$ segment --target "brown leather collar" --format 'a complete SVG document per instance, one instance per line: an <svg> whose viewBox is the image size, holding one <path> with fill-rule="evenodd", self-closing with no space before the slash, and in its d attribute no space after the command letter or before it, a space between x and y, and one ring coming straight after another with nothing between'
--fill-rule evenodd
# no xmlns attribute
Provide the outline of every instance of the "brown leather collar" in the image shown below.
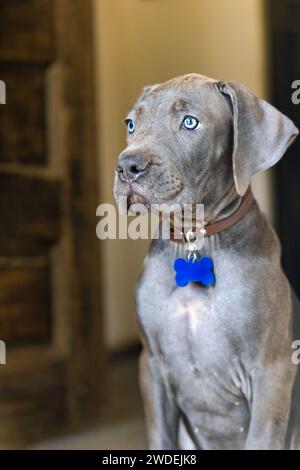
<svg viewBox="0 0 300 470"><path fill-rule="evenodd" d="M193 230L196 240L200 236L209 236L214 235L232 226L236 223L243 217L244 217L251 207L255 200L252 193L251 188L249 188L244 196L242 201L238 209L232 214L228 217L214 223L208 224L202 229L198 228ZM180 243L185 243L187 242L186 238L184 234L175 238L174 233L171 232L170 239L175 242Z"/></svg>

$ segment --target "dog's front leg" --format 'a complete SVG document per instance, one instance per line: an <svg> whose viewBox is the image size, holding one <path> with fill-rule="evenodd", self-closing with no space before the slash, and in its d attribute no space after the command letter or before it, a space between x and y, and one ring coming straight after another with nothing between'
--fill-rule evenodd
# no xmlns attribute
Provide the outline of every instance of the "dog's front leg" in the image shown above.
<svg viewBox="0 0 300 470"><path fill-rule="evenodd" d="M252 450L260 449L263 450L279 450L284 449L286 435L289 418L292 392L294 380L296 372L296 367L292 365L290 357L282 361L278 361L263 368L261 367L254 369L252 377L252 390L253 396L252 400L250 424L248 434L246 441L246 450Z"/></svg>
<svg viewBox="0 0 300 470"><path fill-rule="evenodd" d="M145 412L148 441L148 447L151 449L163 450L161 449L174 449L178 448L178 410L171 392L168 388L162 376L161 368L156 358L150 355L145 347L140 358L140 380Z"/></svg>

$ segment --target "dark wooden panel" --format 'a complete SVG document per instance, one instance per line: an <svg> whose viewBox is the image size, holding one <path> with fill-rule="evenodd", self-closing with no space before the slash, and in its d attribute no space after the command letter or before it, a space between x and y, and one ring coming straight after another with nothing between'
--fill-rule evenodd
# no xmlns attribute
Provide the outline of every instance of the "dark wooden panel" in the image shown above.
<svg viewBox="0 0 300 470"><path fill-rule="evenodd" d="M281 111L291 118L299 129L300 127L300 105L294 105L291 98L293 93L292 85L293 81L300 78L300 0L269 0L269 16L271 20L271 43L272 61L271 80L273 104ZM284 269L296 293L300 296L300 220L299 197L300 161L299 155L300 151L300 141L299 136L294 144L290 147L284 157L275 167L276 199L276 211L279 234L282 244L282 259Z"/></svg>
<svg viewBox="0 0 300 470"><path fill-rule="evenodd" d="M0 39L0 61L47 62L51 61L54 57L54 27L53 16L54 0L0 0L0 16L1 20Z"/></svg>
<svg viewBox="0 0 300 470"><path fill-rule="evenodd" d="M6 105L0 107L0 162L15 162L33 164L37 163L41 164L45 163L47 159L46 150L46 133L45 114L44 91L44 81L45 71L41 66L33 65L7 65L0 64L0 77L6 84Z"/></svg>
<svg viewBox="0 0 300 470"><path fill-rule="evenodd" d="M74 354L72 364L72 389L85 390L74 397L75 413L79 418L94 414L94 409L101 396L103 363L103 328L101 310L101 304L99 266L99 242L95 236L91 236L95 229L95 206L97 205L98 193L97 159L95 158L96 140L95 104L93 64L92 7L92 0L65 0L59 3L58 16L61 20L58 29L58 43L59 57L64 65L64 74L63 97L68 117L66 133L70 137L67 142L68 167L70 178L70 196L68 200L70 213L70 225L73 236L72 281L76 287L73 296L72 319L75 333L73 339Z"/></svg>
<svg viewBox="0 0 300 470"><path fill-rule="evenodd" d="M0 336L10 347L26 343L31 345L37 342L42 342L49 341L51 337L51 295L50 288L49 269L46 259L42 260L37 260L37 266L34 266L34 259L31 258L28 262L28 266L14 266L7 263L7 266L0 266Z"/></svg>
<svg viewBox="0 0 300 470"><path fill-rule="evenodd" d="M18 446L16 440L39 438L51 429L61 430L63 423L76 424L96 416L102 396L103 380L103 332L99 290L99 244L95 235L95 220L94 209L97 204L97 177L95 153L94 86L93 65L92 0L0 0L0 67L8 84L6 114L12 102L14 106L11 119L18 118L12 123L8 136L1 135L9 149L0 153L0 264L12 256L15 260L19 256L36 258L36 251L42 257L58 244L60 250L51 258L53 342L39 345L34 341L22 348L11 346L12 340L7 342L7 364L0 368L0 447ZM35 312L40 311L41 298L33 299L37 291L45 289L46 273L40 272L40 277L28 272L22 274L28 293L21 289L20 305L29 312L29 303L38 302L31 307ZM48 160L44 149L43 132L61 161ZM45 176L56 171L61 171L62 184ZM44 106L43 88L53 99L47 111ZM8 282L6 273L6 284L19 296L19 285L14 285L15 279ZM53 60L55 65L49 81L45 80L48 65ZM54 26L56 53L52 42ZM53 125L57 117L62 117L58 125ZM49 129L45 118L46 112L49 117ZM4 120L0 114L0 130ZM26 341L31 332L27 330ZM33 133L38 128L39 136ZM62 276L66 282L60 284ZM60 237L60 223L63 229ZM42 163L44 168L36 167Z"/></svg>
<svg viewBox="0 0 300 470"><path fill-rule="evenodd" d="M299 0L269 0L269 9L272 10L268 12L268 17L271 17L272 29L273 31L280 32L297 33L300 29L300 4Z"/></svg>
<svg viewBox="0 0 300 470"><path fill-rule="evenodd" d="M0 173L0 219L1 223L0 238L0 255L4 256L11 252L20 253L20 248L34 245L45 246L50 244L56 242L60 234L61 215L60 206L60 200L61 186L59 181L38 177L25 176L20 174Z"/></svg>

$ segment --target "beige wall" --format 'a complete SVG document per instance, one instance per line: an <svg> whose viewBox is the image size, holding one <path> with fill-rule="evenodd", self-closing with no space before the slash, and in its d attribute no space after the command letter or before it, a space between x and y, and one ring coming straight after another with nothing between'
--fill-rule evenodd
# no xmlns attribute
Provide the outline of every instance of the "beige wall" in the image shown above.
<svg viewBox="0 0 300 470"><path fill-rule="evenodd" d="M101 201L112 201L112 184L116 157L125 143L125 132L122 121L143 86L166 80L180 74L196 72L226 80L235 79L243 82L260 96L267 98L266 47L263 4L261 0L94 0L94 10L96 53L96 66L98 78L98 88L99 148ZM136 337L134 309L134 286L146 249L145 243L138 241L101 241L105 301L106 335L109 348L125 345ZM270 177L265 175L255 180L255 190L264 209L270 213L271 207Z"/></svg>

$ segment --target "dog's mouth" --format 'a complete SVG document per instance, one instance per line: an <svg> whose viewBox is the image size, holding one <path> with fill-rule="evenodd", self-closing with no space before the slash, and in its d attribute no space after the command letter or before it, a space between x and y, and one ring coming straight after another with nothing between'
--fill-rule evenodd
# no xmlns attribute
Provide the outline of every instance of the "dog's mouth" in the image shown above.
<svg viewBox="0 0 300 470"><path fill-rule="evenodd" d="M160 193L156 191L152 184L151 190L145 185L135 181L130 182L130 181L123 182L118 179L117 178L114 191L117 203L120 197L127 197L127 212L135 213L133 212L145 213L151 211L151 205L176 203L176 198L182 191L183 187L182 183L174 192L174 188L168 191L164 191L164 193ZM123 203L121 207L124 207Z"/></svg>
<svg viewBox="0 0 300 470"><path fill-rule="evenodd" d="M129 194L127 196L127 209L128 211L134 213L132 212L146 213L150 208L150 203L146 194L138 187L137 189L136 185L131 185Z"/></svg>
<svg viewBox="0 0 300 470"><path fill-rule="evenodd" d="M124 208L124 199L121 204L122 198L126 197L127 212L131 212L132 214L136 212L145 213L149 211L151 207L151 196L146 189L142 187L139 183L133 182L129 182L123 183L117 180L114 191L116 200L118 205L120 209L124 210L126 206Z"/></svg>
<svg viewBox="0 0 300 470"><path fill-rule="evenodd" d="M142 196L135 192L131 192L128 197L128 203L129 205L136 204L145 204L146 201L145 200Z"/></svg>

